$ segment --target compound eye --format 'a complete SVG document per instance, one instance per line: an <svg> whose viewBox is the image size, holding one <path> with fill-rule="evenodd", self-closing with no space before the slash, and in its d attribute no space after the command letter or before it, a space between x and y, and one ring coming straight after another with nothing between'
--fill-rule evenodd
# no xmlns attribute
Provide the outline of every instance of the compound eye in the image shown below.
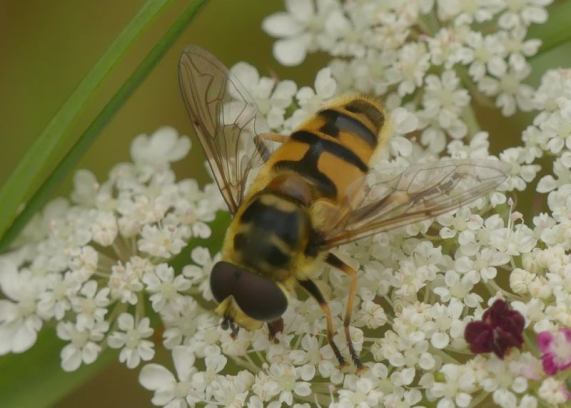
<svg viewBox="0 0 571 408"><path fill-rule="evenodd" d="M211 290L217 302L221 302L228 297L232 295L238 281L239 281L241 270L234 265L227 262L222 261L215 264L210 275L210 282Z"/></svg>
<svg viewBox="0 0 571 408"><path fill-rule="evenodd" d="M269 322L275 320L281 316L287 308L288 303L287 298L282 289L273 281L267 278L244 271L240 278L241 283L235 290L234 296L241 309L249 316L257 320Z"/></svg>
<svg viewBox="0 0 571 408"><path fill-rule="evenodd" d="M212 292L215 298L218 302L222 302L229 296L233 296L243 312L253 319L261 321L273 321L282 315L287 308L287 297L277 284L273 281L269 279L242 269L237 266L227 262L221 261L216 264L213 269L210 276L210 283Z"/></svg>

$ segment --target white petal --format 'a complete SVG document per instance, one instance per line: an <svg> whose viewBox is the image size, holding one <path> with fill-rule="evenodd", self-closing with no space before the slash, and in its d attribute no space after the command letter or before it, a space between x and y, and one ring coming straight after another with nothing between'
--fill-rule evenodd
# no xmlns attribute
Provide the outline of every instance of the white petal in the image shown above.
<svg viewBox="0 0 571 408"><path fill-rule="evenodd" d="M291 36L297 34L301 32L303 28L298 22L291 18L291 16L287 13L281 12L269 16L264 19L262 25L264 31L270 35L276 37L284 37Z"/></svg>
<svg viewBox="0 0 571 408"><path fill-rule="evenodd" d="M35 344L37 337L37 332L28 326L29 325L21 324L13 334L12 340L12 351L15 353L19 353L23 352L27 350Z"/></svg>
<svg viewBox="0 0 571 408"><path fill-rule="evenodd" d="M298 382L295 384L294 391L295 393L300 396L307 396L311 394L311 389L308 382Z"/></svg>
<svg viewBox="0 0 571 408"><path fill-rule="evenodd" d="M174 348L172 355L174 363L178 377L181 381L187 381L193 371L195 359L193 354L189 347L179 346Z"/></svg>
<svg viewBox="0 0 571 408"><path fill-rule="evenodd" d="M19 284L19 277L16 265L14 263L7 260L2 260L0 263L0 286L5 295L13 300L17 300L17 297L20 292L18 282Z"/></svg>
<svg viewBox="0 0 571 408"><path fill-rule="evenodd" d="M299 65L305 59L306 55L306 50L305 41L299 37L286 40L280 40L275 43L273 48L273 52L276 59L283 65L288 66L292 66Z"/></svg>
<svg viewBox="0 0 571 408"><path fill-rule="evenodd" d="M120 348L124 346L125 344L125 334L118 332L114 332L109 336L107 340L108 344L111 348Z"/></svg>
<svg viewBox="0 0 571 408"><path fill-rule="evenodd" d="M330 68L322 68L318 73L316 77L315 84L316 91L318 95L325 99L333 96L336 90L337 85L331 74Z"/></svg>
<svg viewBox="0 0 571 408"><path fill-rule="evenodd" d="M395 108L391 113L391 117L397 132L403 134L409 133L417 129L419 124L417 116L410 112L404 108Z"/></svg>
<svg viewBox="0 0 571 408"><path fill-rule="evenodd" d="M257 86L260 79L257 69L251 65L245 62L239 62L233 66L230 70L231 74L239 80L241 84L248 88L253 88Z"/></svg>
<svg viewBox="0 0 571 408"><path fill-rule="evenodd" d="M81 353L78 349L71 345L66 345L62 350L60 354L61 360L61 364L64 371L74 371L80 366L81 362Z"/></svg>
<svg viewBox="0 0 571 408"><path fill-rule="evenodd" d="M83 359L84 363L89 364L93 363L97 358L101 349L101 347L97 344L92 342L88 342L83 349Z"/></svg>
<svg viewBox="0 0 571 408"><path fill-rule="evenodd" d="M313 6L314 2L306 0L286 0L285 3L286 9L295 17L301 21L307 21L315 15Z"/></svg>
<svg viewBox="0 0 571 408"><path fill-rule="evenodd" d="M125 331L129 330L134 328L134 319L132 315L128 313L122 313L118 318L118 324L119 328Z"/></svg>
<svg viewBox="0 0 571 408"><path fill-rule="evenodd" d="M18 307L13 302L5 300L0 299L0 322L12 322L18 318Z"/></svg>
<svg viewBox="0 0 571 408"><path fill-rule="evenodd" d="M142 368L139 377L139 381L143 387L149 390L167 390L173 387L176 383L174 375L164 367L157 364L148 364Z"/></svg>

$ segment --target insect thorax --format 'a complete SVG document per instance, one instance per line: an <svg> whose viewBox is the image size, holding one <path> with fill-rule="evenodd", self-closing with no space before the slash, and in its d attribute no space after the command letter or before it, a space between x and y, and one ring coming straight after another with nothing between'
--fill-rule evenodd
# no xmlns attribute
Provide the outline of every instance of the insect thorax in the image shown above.
<svg viewBox="0 0 571 408"><path fill-rule="evenodd" d="M226 253L230 252L235 261L255 271L279 281L283 281L295 274L300 259L303 255L310 236L311 227L307 210L301 203L286 197L270 192L266 190L254 196L236 216L226 239Z"/></svg>

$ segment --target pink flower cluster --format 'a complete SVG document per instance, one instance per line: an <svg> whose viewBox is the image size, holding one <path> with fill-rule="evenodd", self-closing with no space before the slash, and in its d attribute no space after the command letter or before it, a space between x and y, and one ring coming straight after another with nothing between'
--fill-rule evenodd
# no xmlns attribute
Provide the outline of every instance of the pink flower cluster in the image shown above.
<svg viewBox="0 0 571 408"><path fill-rule="evenodd" d="M560 371L566 370L571 367L571 328L561 328L560 330L554 333L546 331L538 333L537 340L539 348L542 353L542 362L545 373L549 375L553 375Z"/></svg>

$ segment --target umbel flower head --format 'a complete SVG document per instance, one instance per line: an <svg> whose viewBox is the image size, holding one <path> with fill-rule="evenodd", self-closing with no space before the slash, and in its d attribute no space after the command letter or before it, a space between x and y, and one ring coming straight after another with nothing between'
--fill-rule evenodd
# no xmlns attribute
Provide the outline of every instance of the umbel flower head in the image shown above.
<svg viewBox="0 0 571 408"><path fill-rule="evenodd" d="M192 237L205 238L211 234L207 222L212 221L221 205L218 193L211 185L202 191L193 180L176 181L169 163L182 159L190 149L190 139L178 135L173 128L158 129L152 136L140 135L134 139L131 149L132 163L119 164L111 170L109 180L99 183L91 172L83 170L76 173L71 199L56 199L37 215L19 239L26 243L0 259L0 287L5 298L0 301L0 353L23 352L35 343L38 332L45 323L57 326L57 336L67 342L61 352L62 368L69 371L95 361L106 344L120 350L119 359L131 369L154 356L154 344L148 340L154 331L145 315L143 303L147 297L156 313L176 313L186 305L182 292L189 290L192 282L183 275L176 276L173 268L166 261L179 253Z"/></svg>
<svg viewBox="0 0 571 408"><path fill-rule="evenodd" d="M287 134L332 97L358 91L384 100L394 135L368 175L371 184L389 178L413 163L436 161L445 158L481 160L494 158L511 165L509 177L495 192L452 213L367 238L336 249L334 253L358 269L359 282L350 333L366 369L362 373L340 369L325 336L322 310L312 299L291 297L277 342L270 341L266 330L240 331L234 340L210 311L215 305L209 285L209 273L219 257L210 238L212 222L224 205L215 185L200 187L194 180L177 180L170 164L185 157L191 142L169 127L133 140L130 163L117 165L101 183L88 171L78 171L70 199L56 199L39 214L0 262L0 354L19 353L32 347L41 328L52 324L66 344L61 351L62 368L71 371L96 360L108 346L127 367L139 369L140 384L153 393L152 402L155 406L342 407L514 407L565 406L569 398L565 328L571 326L571 70L561 69L547 71L536 89L527 82L539 42L527 34L531 24L547 24L547 0L392 1L285 0L285 10L268 17L262 27L277 39L273 53L282 65L302 64L307 54L319 51L331 57L310 86L300 87L292 81L266 77L244 61L230 70L251 95L272 132ZM325 267L310 273L328 299L336 326L341 328L349 282L341 272ZM534 120L519 136L506 141L503 128L485 130L477 109L482 105L495 108L504 115L533 110ZM171 351L173 364L153 361L158 347ZM513 206L535 196L539 210ZM336 344L345 345L343 333L336 334ZM491 151L490 146L510 145L502 151ZM530 340L541 332L539 348Z"/></svg>

